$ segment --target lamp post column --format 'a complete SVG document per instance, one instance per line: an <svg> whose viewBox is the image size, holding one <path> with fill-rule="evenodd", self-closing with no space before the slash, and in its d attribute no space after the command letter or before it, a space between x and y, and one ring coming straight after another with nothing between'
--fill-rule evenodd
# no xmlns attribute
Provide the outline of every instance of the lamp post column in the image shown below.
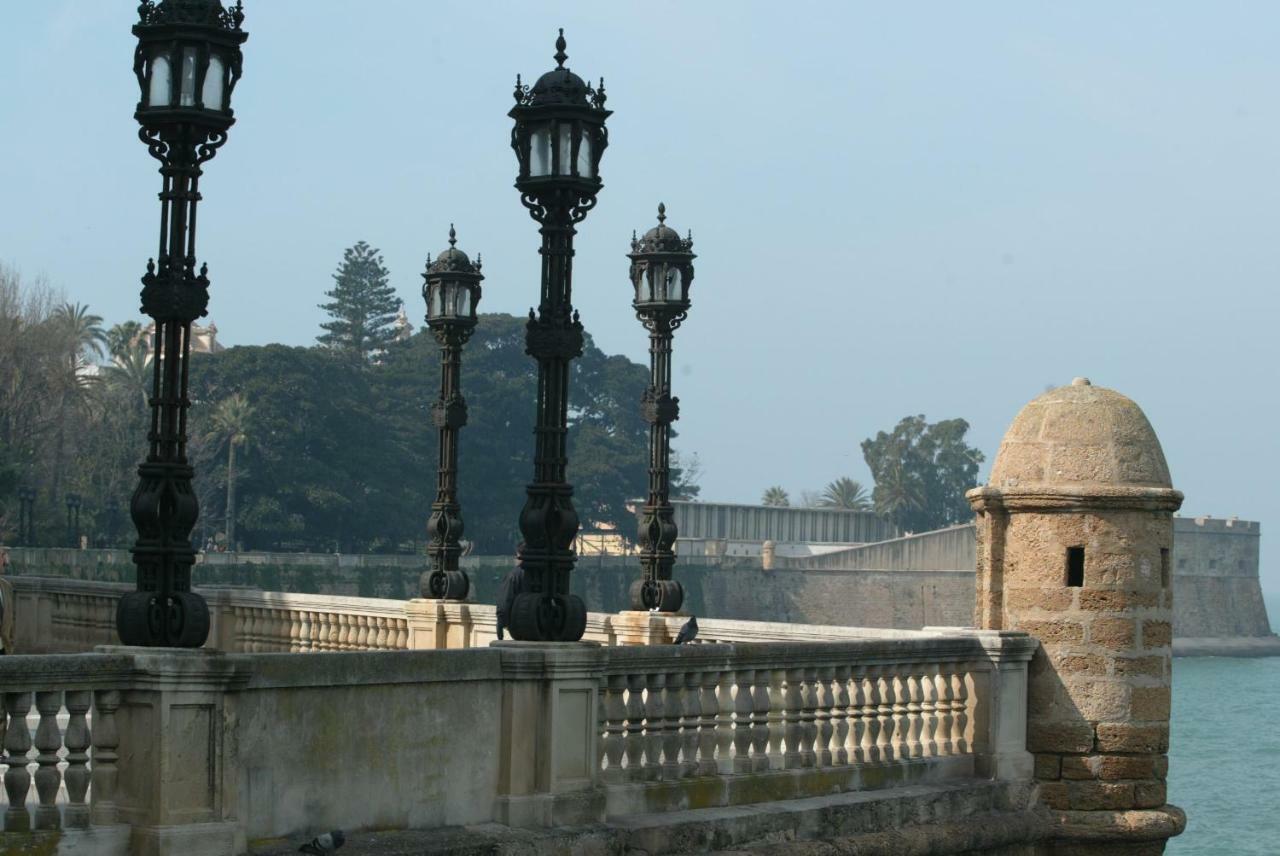
<svg viewBox="0 0 1280 856"><path fill-rule="evenodd" d="M450 225L449 247L432 262L429 257L423 292L427 307L427 323L441 347L441 385L439 397L432 407L432 420L438 430L439 448L437 492L428 526L430 541L427 549L432 568L421 576L420 589L423 598L465 600L469 591L469 577L458 567L464 526L457 494L458 452L459 431L467 422L466 402L461 392L461 354L476 325L476 308L481 296L481 262L478 255L474 263L456 245L456 231Z"/></svg>
<svg viewBox="0 0 1280 856"><path fill-rule="evenodd" d="M518 523L522 538L518 558L524 574L523 590L511 606L510 629L513 639L536 641L578 641L586 628L586 607L581 598L570 593L570 580L576 557L573 547L580 523L566 475L570 369L572 360L583 353L584 329L572 304L572 268L575 227L595 205L602 184L597 168L607 141L604 81L595 89L567 68L563 30L556 42L556 68L542 75L532 87L523 86L517 77L511 142L521 167L516 183L523 204L540 226L541 248L540 300L536 310L530 309L525 351L538 362L534 473Z"/></svg>
<svg viewBox="0 0 1280 856"><path fill-rule="evenodd" d="M187 458L188 376L192 322L206 314L209 283L206 264L196 268L196 223L202 165L215 156L233 122L229 96L241 72L242 12L239 4L227 11L218 0L189 0L185 2L143 0L133 32L139 38L134 67L142 95L135 116L140 125L139 137L159 164L162 181L158 256L148 262L142 281L141 310L155 321L148 453L138 469L139 481L130 501L130 514L139 534L131 552L137 568L137 590L121 597L117 610L117 632L123 645L194 648L204 645L211 623L205 599L191 590L191 570L196 556L190 538L200 510L192 484L194 472Z"/></svg>
<svg viewBox="0 0 1280 856"><path fill-rule="evenodd" d="M630 596L632 609L677 612L682 605L684 593L681 584L672 578L676 555L674 549L678 533L670 498L670 425L679 418L679 399L671 395L671 361L674 332L684 320L690 307L689 290L694 273L691 235L685 239L665 224L665 205L658 204L658 224L632 243L630 275L634 291L633 308L649 334L651 383L642 396L641 414L649 426L649 468L648 495L640 516L638 538L640 549L641 578L631 585Z"/></svg>

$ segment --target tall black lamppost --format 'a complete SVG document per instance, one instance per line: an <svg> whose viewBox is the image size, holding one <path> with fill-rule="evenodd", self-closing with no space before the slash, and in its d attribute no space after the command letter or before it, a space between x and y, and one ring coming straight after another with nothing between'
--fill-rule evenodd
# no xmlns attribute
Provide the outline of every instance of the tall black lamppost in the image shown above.
<svg viewBox="0 0 1280 856"><path fill-rule="evenodd" d="M187 459L188 368L191 324L206 313L208 290L207 265L196 271L196 216L202 167L225 141L232 123L231 94L241 74L241 46L245 40L241 3L227 10L216 0L143 0L133 32L138 39L134 67L141 95L135 115L149 153L160 162L162 179L159 251L142 279L141 310L155 321L149 452L139 468L140 481L132 496L130 512L139 536L131 552L137 568L137 591L122 596L117 610L117 632L124 645L201 647L209 632L209 612L204 599L191 590L191 570L195 555L190 538L200 508L192 486L193 470Z"/></svg>
<svg viewBox="0 0 1280 856"><path fill-rule="evenodd" d="M574 225L586 217L602 187L597 168L607 140L604 84L594 89L564 66L566 45L562 29L556 43L556 68L541 76L532 87L523 86L517 76L511 143L520 164L516 186L527 209L541 227L541 295L537 311L530 310L525 351L538 362L538 395L535 428L535 471L519 521L522 540L518 558L525 574L524 591L513 604L510 631L517 640L577 641L585 631L586 607L582 600L568 591L575 558L573 546L580 522L572 503L572 487L566 482L569 363L583 352L583 329L571 300Z"/></svg>
<svg viewBox="0 0 1280 856"><path fill-rule="evenodd" d="M675 559L674 546L678 533L670 500L670 424L679 418L679 400L671 395L671 359L673 335L690 309L689 291L694 272L691 232L686 239L665 224L665 204L658 204L658 225L632 241L630 276L634 291L633 308L649 334L651 377L641 401L642 416L650 424L648 497L640 515L639 540L642 575L630 588L632 608L676 612L683 602L683 587L671 577Z"/></svg>
<svg viewBox="0 0 1280 856"><path fill-rule="evenodd" d="M432 566L421 578L421 595L426 598L464 600L469 592L469 578L457 567L461 552L460 539L464 529L457 493L458 430L467 422L467 410L460 383L462 349L476 326L476 308L481 296L481 262L478 255L474 264L464 252L456 248L456 234L452 224L449 231L449 247L432 262L428 256L423 293L427 308L426 322L441 346L441 385L439 398L432 408L433 422L438 429L439 441L438 487L428 527L431 538L428 548Z"/></svg>
<svg viewBox="0 0 1280 856"><path fill-rule="evenodd" d="M80 510L82 502L80 495L73 493L68 493L65 498L67 513L67 545L74 548L79 547L80 517Z"/></svg>
<svg viewBox="0 0 1280 856"><path fill-rule="evenodd" d="M20 506L19 531L18 535L21 547L35 547L34 510L34 504L36 497L36 489L26 486L20 486L17 491Z"/></svg>

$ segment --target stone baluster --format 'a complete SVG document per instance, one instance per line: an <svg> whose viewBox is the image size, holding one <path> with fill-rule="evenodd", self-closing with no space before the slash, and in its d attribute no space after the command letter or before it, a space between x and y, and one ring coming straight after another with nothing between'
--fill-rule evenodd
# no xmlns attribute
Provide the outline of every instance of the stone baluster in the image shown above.
<svg viewBox="0 0 1280 856"><path fill-rule="evenodd" d="M907 700L907 680L900 672L904 667L900 665L895 667L895 673L892 677L893 699L892 715L894 726L893 731L894 755L896 759L902 760L910 757L909 750L909 722Z"/></svg>
<svg viewBox="0 0 1280 856"><path fill-rule="evenodd" d="M698 759L700 744L700 728L702 720L702 705L700 687L702 674L694 670L684 673L684 688L682 696L683 710L681 729L681 748L680 773L683 778L697 775L699 768Z"/></svg>
<svg viewBox="0 0 1280 856"><path fill-rule="evenodd" d="M952 741L953 751L957 754L965 754L970 751L967 736L969 718L968 713L968 695L966 675L961 671L956 671L951 674L953 719L952 728Z"/></svg>
<svg viewBox="0 0 1280 856"><path fill-rule="evenodd" d="M803 672L803 684L801 689L802 709L801 717L802 729L801 737L802 765L806 767L815 767L817 757L815 749L818 736L817 715L817 668L805 668Z"/></svg>
<svg viewBox="0 0 1280 856"><path fill-rule="evenodd" d="M664 718L663 693L665 682L665 675L658 673L651 673L646 676L645 687L645 752L644 779L652 781L660 780L662 775L662 759Z"/></svg>
<svg viewBox="0 0 1280 856"><path fill-rule="evenodd" d="M289 652L299 652L301 649L301 629L300 612L296 610L290 610L286 613L287 629L287 639L286 650Z"/></svg>
<svg viewBox="0 0 1280 856"><path fill-rule="evenodd" d="M340 636L341 632L341 614L333 611L327 611L328 623L328 643L327 650L332 651L342 651ZM384 623L382 627L382 636L384 643L386 636L386 628Z"/></svg>
<svg viewBox="0 0 1280 856"><path fill-rule="evenodd" d="M733 689L735 673L731 670L723 670L719 675L717 694L716 761L716 773L725 774L733 772L733 754L735 731L734 717L735 713L735 705Z"/></svg>
<svg viewBox="0 0 1280 856"><path fill-rule="evenodd" d="M924 753L922 740L923 714L921 684L922 680L920 665L912 664L906 677L907 701L907 753L910 758L921 758Z"/></svg>
<svg viewBox="0 0 1280 856"><path fill-rule="evenodd" d="M369 638L370 634L369 621L369 616L362 614L355 617L355 627L354 632L355 644L358 650L366 651L369 650Z"/></svg>
<svg viewBox="0 0 1280 856"><path fill-rule="evenodd" d="M754 702L752 689L755 676L754 669L740 669L735 672L733 756L733 772L737 774L751 773L753 769L751 757L752 737L752 727L754 716Z"/></svg>
<svg viewBox="0 0 1280 856"><path fill-rule="evenodd" d="M624 745L626 760L627 777L634 780L643 777L645 748L644 725L645 714L644 695L644 674L628 674L626 678L627 687L626 708L626 723Z"/></svg>
<svg viewBox="0 0 1280 856"><path fill-rule="evenodd" d="M833 763L839 766L849 765L852 759L849 750L849 739L850 725L849 720L851 700L849 690L850 668L847 664L840 664L835 667L833 674L833 709L832 713L833 729Z"/></svg>
<svg viewBox="0 0 1280 856"><path fill-rule="evenodd" d="M933 757L937 755L936 729L937 724L936 688L933 678L933 668L928 664L924 664L918 680L920 692L921 722L920 731L921 757Z"/></svg>
<svg viewBox="0 0 1280 856"><path fill-rule="evenodd" d="M244 614L245 610L241 607L232 607L231 612L232 630L231 635L233 650L237 652L248 652L248 647L247 640L245 637L245 625Z"/></svg>
<svg viewBox="0 0 1280 856"><path fill-rule="evenodd" d="M63 693L59 691L37 691L34 696L39 718L34 743L37 750L35 782L39 803L35 811L35 828L39 830L55 830L59 828L61 819L57 798L62 779L58 766L58 753L62 746L62 737L57 718L63 703Z"/></svg>
<svg viewBox="0 0 1280 856"><path fill-rule="evenodd" d="M306 610L299 610L297 619L298 627L298 652L306 652L312 650L312 643L311 638L312 630L311 613Z"/></svg>
<svg viewBox="0 0 1280 856"><path fill-rule="evenodd" d="M407 620L394 619L395 631L395 637L393 647L397 650L407 650L408 644L409 629Z"/></svg>
<svg viewBox="0 0 1280 856"><path fill-rule="evenodd" d="M663 780L677 780L681 775L680 753L681 745L681 727L684 715L684 679L682 673L669 673L665 677L663 704L664 716L662 728L663 764Z"/></svg>
<svg viewBox="0 0 1280 856"><path fill-rule="evenodd" d="M816 723L817 739L815 749L816 767L829 767L833 765L835 756L832 745L834 733L834 700L833 696L834 666L825 666L816 670L815 698L816 702Z"/></svg>
<svg viewBox="0 0 1280 856"><path fill-rule="evenodd" d="M327 650L328 629L327 618L327 614L319 610L315 610L311 612L312 625L312 651L322 652Z"/></svg>
<svg viewBox="0 0 1280 856"><path fill-rule="evenodd" d="M622 765L624 754L627 713L625 700L626 676L622 674L607 676L600 692L600 720L602 724L601 755L603 781L610 783L617 783L623 781L624 773Z"/></svg>
<svg viewBox="0 0 1280 856"><path fill-rule="evenodd" d="M716 689L722 673L717 670L710 669L699 673L699 701L700 717L698 729L698 762L695 774L701 776L715 775L718 771L716 756L719 731L720 710L716 695Z"/></svg>
<svg viewBox="0 0 1280 856"><path fill-rule="evenodd" d="M856 667L851 670L849 693L850 697L849 720L850 726L848 748L850 763L861 764L870 761L865 745L867 726L865 717L867 701L864 672L862 668Z"/></svg>
<svg viewBox="0 0 1280 856"><path fill-rule="evenodd" d="M118 753L119 739L115 714L121 702L121 693L117 690L100 690L94 692L92 768L91 816L94 825L111 825L117 822L116 794L118 778Z"/></svg>
<svg viewBox="0 0 1280 856"><path fill-rule="evenodd" d="M26 718L32 703L31 692L9 692L4 694L4 706L9 718L4 746L8 767L4 775L4 785L10 803L5 815L4 831L28 832L32 828L26 804L31 783L31 777L27 767L27 756L33 744Z"/></svg>
<svg viewBox="0 0 1280 856"><path fill-rule="evenodd" d="M951 687L949 678L942 665L937 665L933 671L933 679L937 693L938 720L937 733L938 755L950 755L955 754L955 748L952 741L952 728L953 724Z"/></svg>
<svg viewBox="0 0 1280 856"><path fill-rule="evenodd" d="M894 699L892 675L888 673L890 667L877 667L876 672L877 704L876 719L878 724L877 743L879 760L883 762L892 761L897 757L895 751L895 737L893 713Z"/></svg>
<svg viewBox="0 0 1280 856"><path fill-rule="evenodd" d="M352 616L347 613L339 613L339 650L348 651L355 650L354 638L352 624ZM391 635L391 629L389 626L389 639Z"/></svg>
<svg viewBox="0 0 1280 856"><path fill-rule="evenodd" d="M785 729L785 670L781 669L765 670L762 683L766 683L769 706L767 721L768 735L768 746L767 753L768 769L781 770L785 765L784 743Z"/></svg>
<svg viewBox="0 0 1280 856"><path fill-rule="evenodd" d="M752 771L757 772L767 771L770 767L769 745L770 733L770 696L769 691L770 671L766 669L758 669L753 673L752 690L753 713L751 723L751 751Z"/></svg>
<svg viewBox="0 0 1280 856"><path fill-rule="evenodd" d="M270 649L275 652L288 652L290 648L292 622L289 610L281 608L272 608L272 615L273 643Z"/></svg>
<svg viewBox="0 0 1280 856"><path fill-rule="evenodd" d="M92 693L86 689L65 692L65 704L68 711L68 722L63 742L66 748L66 768L64 776L67 792L67 803L64 813L65 828L84 828L89 825L90 813L86 800L90 779L90 772L87 765L89 759L88 750L91 744L91 737L86 717L92 703Z"/></svg>
<svg viewBox="0 0 1280 856"><path fill-rule="evenodd" d="M387 650L389 633L388 620L385 616L378 616L376 620L377 634L375 642L375 646L377 650Z"/></svg>
<svg viewBox="0 0 1280 856"><path fill-rule="evenodd" d="M802 719L803 715L802 680L803 670L798 668L788 668L785 672L786 683L783 692L784 711L783 716L783 725L785 741L784 764L785 768L798 768L803 766L804 753L801 745L804 729Z"/></svg>
<svg viewBox="0 0 1280 856"><path fill-rule="evenodd" d="M880 688L876 666L866 670L862 680L864 703L862 710L862 720L865 727L862 744L865 760L869 763L878 763L883 761L880 750L880 735L881 725L879 716Z"/></svg>

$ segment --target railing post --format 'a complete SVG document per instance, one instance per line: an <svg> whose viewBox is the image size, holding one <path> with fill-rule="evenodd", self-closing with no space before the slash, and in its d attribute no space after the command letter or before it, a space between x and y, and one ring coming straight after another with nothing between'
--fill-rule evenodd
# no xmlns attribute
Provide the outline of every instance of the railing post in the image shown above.
<svg viewBox="0 0 1280 856"><path fill-rule="evenodd" d="M4 705L8 718L8 726L5 736L4 747L9 766L4 775L4 785L10 803L5 814L4 830L8 832L26 832L31 830L31 820L26 805L31 779L27 766L27 756L33 744L26 718L32 703L32 694L28 691L4 693Z"/></svg>
<svg viewBox="0 0 1280 856"><path fill-rule="evenodd" d="M58 769L58 752L62 744L62 737L57 718L63 703L63 691L36 691L35 696L39 719L35 739L35 746L38 752L36 762L38 767L34 778L39 801L35 813L35 829L40 830L58 830L61 825L61 814L56 802L62 779L61 773Z"/></svg>
<svg viewBox="0 0 1280 856"><path fill-rule="evenodd" d="M237 822L225 820L229 781L224 780L227 693L248 681L249 659L206 649L100 648L109 653L126 653L132 656L134 680L124 695L117 715L121 750L126 762L119 765L114 800L119 819L131 826L132 851L140 854L243 852L243 831ZM100 759L95 747L94 767Z"/></svg>
<svg viewBox="0 0 1280 856"><path fill-rule="evenodd" d="M70 690L65 693L65 704L68 711L68 722L63 741L67 751L66 759L67 765L64 775L68 798L64 814L65 828L72 829L88 827L90 818L89 806L85 803L91 777L87 764L89 759L90 733L86 718L91 705L92 692L88 690Z"/></svg>
<svg viewBox="0 0 1280 856"><path fill-rule="evenodd" d="M976 636L985 654L970 671L972 690L965 687L965 675L959 670L951 685L955 696L953 735L971 727L973 739L969 750L975 754L975 769L979 774L1005 780L1031 779L1034 768L1034 757L1027 750L1027 676L1028 664L1038 644L1036 639L1018 631L967 631Z"/></svg>
<svg viewBox="0 0 1280 856"><path fill-rule="evenodd" d="M601 732L598 695L604 674L605 651L596 643L541 643L495 642L492 646L500 649L503 678L498 795L494 807L494 820L510 826L537 827L580 825L604 821L604 791L600 786L599 743Z"/></svg>
<svg viewBox="0 0 1280 856"><path fill-rule="evenodd" d="M119 738L116 714L121 702L121 691L115 689L94 691L94 718L92 732L92 772L91 816L94 826L106 826L115 824L119 820L115 801L118 782L118 754Z"/></svg>

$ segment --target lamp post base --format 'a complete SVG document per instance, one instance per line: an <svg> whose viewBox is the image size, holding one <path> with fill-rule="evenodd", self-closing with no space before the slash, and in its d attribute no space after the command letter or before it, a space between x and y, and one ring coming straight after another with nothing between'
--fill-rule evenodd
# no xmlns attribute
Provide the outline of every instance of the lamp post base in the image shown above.
<svg viewBox="0 0 1280 856"><path fill-rule="evenodd" d="M632 609L638 611L656 611L672 613L678 612L683 604L684 595L683 586L676 580L666 580L642 579L634 581L631 586L629 592Z"/></svg>
<svg viewBox="0 0 1280 856"><path fill-rule="evenodd" d="M420 588L421 596L426 599L462 601L466 599L469 593L470 585L469 576L462 570L430 570L423 573L420 579Z"/></svg>

